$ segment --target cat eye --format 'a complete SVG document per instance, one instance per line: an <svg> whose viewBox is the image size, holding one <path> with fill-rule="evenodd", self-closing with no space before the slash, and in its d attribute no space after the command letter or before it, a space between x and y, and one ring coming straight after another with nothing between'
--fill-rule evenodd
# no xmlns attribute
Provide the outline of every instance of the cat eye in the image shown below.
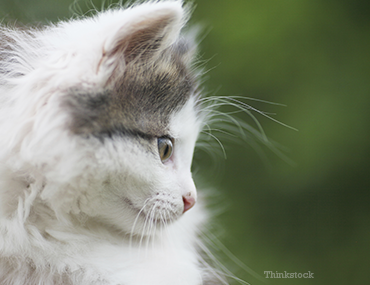
<svg viewBox="0 0 370 285"><path fill-rule="evenodd" d="M173 151L173 140L169 139L171 138L164 137L162 137L157 139L158 145L158 149L161 161L164 163L170 159L172 155Z"/></svg>

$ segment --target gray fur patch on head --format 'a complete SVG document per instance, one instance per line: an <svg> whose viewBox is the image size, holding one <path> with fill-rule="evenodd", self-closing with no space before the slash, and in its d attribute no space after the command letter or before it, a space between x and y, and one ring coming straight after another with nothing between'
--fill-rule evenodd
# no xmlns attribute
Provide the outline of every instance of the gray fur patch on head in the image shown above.
<svg viewBox="0 0 370 285"><path fill-rule="evenodd" d="M111 136L117 134L131 134L149 137L158 137L167 135L169 119L172 114L181 108L194 93L197 87L196 80L185 57L187 46L183 39L162 51L159 57L153 60L145 62L138 60L128 62L121 76L115 76L113 81L103 90L99 92L77 88L68 90L68 94L63 101L71 114L70 130L74 133L87 136L91 135L99 137Z"/></svg>

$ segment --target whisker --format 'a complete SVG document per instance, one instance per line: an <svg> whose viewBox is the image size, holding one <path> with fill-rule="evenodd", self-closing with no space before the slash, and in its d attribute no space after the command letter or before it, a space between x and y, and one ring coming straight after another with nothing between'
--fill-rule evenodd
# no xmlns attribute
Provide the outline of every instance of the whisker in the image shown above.
<svg viewBox="0 0 370 285"><path fill-rule="evenodd" d="M281 106L286 107L286 105L284 104L279 103L265 100L257 98L243 96L233 95L229 96L221 95L214 96L201 98L199 101L204 102L206 102L216 100L220 98L223 99L227 99L231 98L236 99L242 99L246 100L259 102L268 104L273 105Z"/></svg>
<svg viewBox="0 0 370 285"><path fill-rule="evenodd" d="M157 228L155 216L156 216L156 209L159 203L161 202L155 202L152 212L151 217L151 223L148 236L151 237L147 240L147 244L146 247L149 248L149 242L152 241L152 248L154 248L155 237L156 233L156 226ZM154 231L154 233L151 232Z"/></svg>
<svg viewBox="0 0 370 285"><path fill-rule="evenodd" d="M166 227L166 224L163 217L163 211L160 211L160 220L162 225L160 229L160 243L163 248L164 242L164 231Z"/></svg>
<svg viewBox="0 0 370 285"><path fill-rule="evenodd" d="M207 244L216 250L220 250L237 265L255 278L259 280L264 283L266 283L266 280L256 272L252 269L239 260L236 256L227 249L223 244L209 229L203 227L202 232L203 232L202 239L207 242ZM232 275L230 271L228 271L222 264L222 269L227 271L226 272L231 276L227 276L243 284L250 284ZM215 258L214 256L208 248L204 246L206 251L207 255L210 254Z"/></svg>
<svg viewBox="0 0 370 285"><path fill-rule="evenodd" d="M135 219L132 227L130 232L129 247L131 250L132 246L132 241L134 233L134 230L137 222L141 214L147 205L147 204L150 199L151 198L147 198L144 202L144 204L142 208L140 210Z"/></svg>
<svg viewBox="0 0 370 285"><path fill-rule="evenodd" d="M171 214L169 210L169 209L166 208L165 213L166 214L165 218L166 226L166 230L168 237L168 243L170 248L174 248L173 239L173 235L171 231L168 227L168 225L171 221Z"/></svg>
<svg viewBox="0 0 370 285"><path fill-rule="evenodd" d="M149 220L147 235L146 248L146 253L145 255L147 256L149 245L150 240L153 238L151 234L152 228L154 224L155 208L156 210L157 204L158 203L154 203L150 211Z"/></svg>
<svg viewBox="0 0 370 285"><path fill-rule="evenodd" d="M225 159L227 158L225 149L223 145L219 139L214 135L211 133L205 133L210 136L216 141L217 141L217 142L221 148Z"/></svg>
<svg viewBox="0 0 370 285"><path fill-rule="evenodd" d="M205 271L209 271L207 273L216 277L217 280L220 281L221 284L225 285L229 285L225 277L228 277L225 273L218 269L211 267L211 266L202 256L198 256L199 260L203 267L204 272Z"/></svg>
<svg viewBox="0 0 370 285"><path fill-rule="evenodd" d="M142 242L145 236L147 239L146 233L146 229L148 222L149 216L154 206L155 205L152 205L149 210L146 214L144 225L142 231L142 233L139 244L139 252L140 254L141 245L142 247Z"/></svg>
<svg viewBox="0 0 370 285"><path fill-rule="evenodd" d="M203 124L201 134L205 134L198 141L196 146L201 148L210 154L209 147L212 141L207 140L207 136L217 143L220 147L223 155L226 159L225 149L222 143L222 137L230 140L232 137L234 142L246 142L258 155L262 160L266 166L269 166L269 160L260 145L263 145L270 149L273 153L292 166L296 165L283 152L282 148L276 143L268 139L263 127L257 118L253 113L256 113L293 130L297 130L271 117L271 113L264 112L257 109L244 102L240 101L239 99L251 100L272 105L284 106L286 105L253 98L238 96L212 96L198 100L201 107L199 111L200 117L203 118ZM255 125L255 127L242 120L232 115L241 112L245 113L251 118ZM220 111L217 109L224 106L234 107L235 111L225 112Z"/></svg>

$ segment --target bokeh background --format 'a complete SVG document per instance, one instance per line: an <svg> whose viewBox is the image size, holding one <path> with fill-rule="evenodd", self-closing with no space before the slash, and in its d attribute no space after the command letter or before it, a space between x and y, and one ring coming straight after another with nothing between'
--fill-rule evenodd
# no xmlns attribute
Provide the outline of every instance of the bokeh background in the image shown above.
<svg viewBox="0 0 370 285"><path fill-rule="evenodd" d="M250 97L285 104L285 107L246 100L242 100L263 111L277 114L271 116L297 129L293 130L256 114L268 137L282 146L283 152L292 162L277 156L268 148L263 148L264 159L249 145L234 138L223 141L228 159L222 156L215 161L200 151L196 152L195 167L202 180L219 190L212 206L216 213L213 226L219 239L233 255L258 274L260 279L238 265L229 251L221 250L217 253L225 265L238 277L254 285L267 281L272 284L369 284L370 248L370 202L369 155L370 61L370 1L362 0L196 0L192 21L203 26L205 35L200 50L205 63L206 92L217 95ZM10 21L26 24L53 22L72 16L69 7L73 0L0 0L0 16L5 24ZM313 272L314 279L266 279L264 271L298 273ZM253 121L245 114L236 114L239 118L253 125ZM101 1L94 1L95 6L101 7ZM81 8L88 11L82 1Z"/></svg>

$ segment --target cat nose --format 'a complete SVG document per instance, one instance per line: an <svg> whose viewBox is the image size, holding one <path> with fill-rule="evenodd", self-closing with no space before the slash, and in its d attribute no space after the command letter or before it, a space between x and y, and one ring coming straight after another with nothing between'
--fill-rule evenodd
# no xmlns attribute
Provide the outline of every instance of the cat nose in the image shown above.
<svg viewBox="0 0 370 285"><path fill-rule="evenodd" d="M183 197L184 209L183 213L184 213L193 207L196 201L194 197L190 194L192 193L188 193L188 194L181 196Z"/></svg>

